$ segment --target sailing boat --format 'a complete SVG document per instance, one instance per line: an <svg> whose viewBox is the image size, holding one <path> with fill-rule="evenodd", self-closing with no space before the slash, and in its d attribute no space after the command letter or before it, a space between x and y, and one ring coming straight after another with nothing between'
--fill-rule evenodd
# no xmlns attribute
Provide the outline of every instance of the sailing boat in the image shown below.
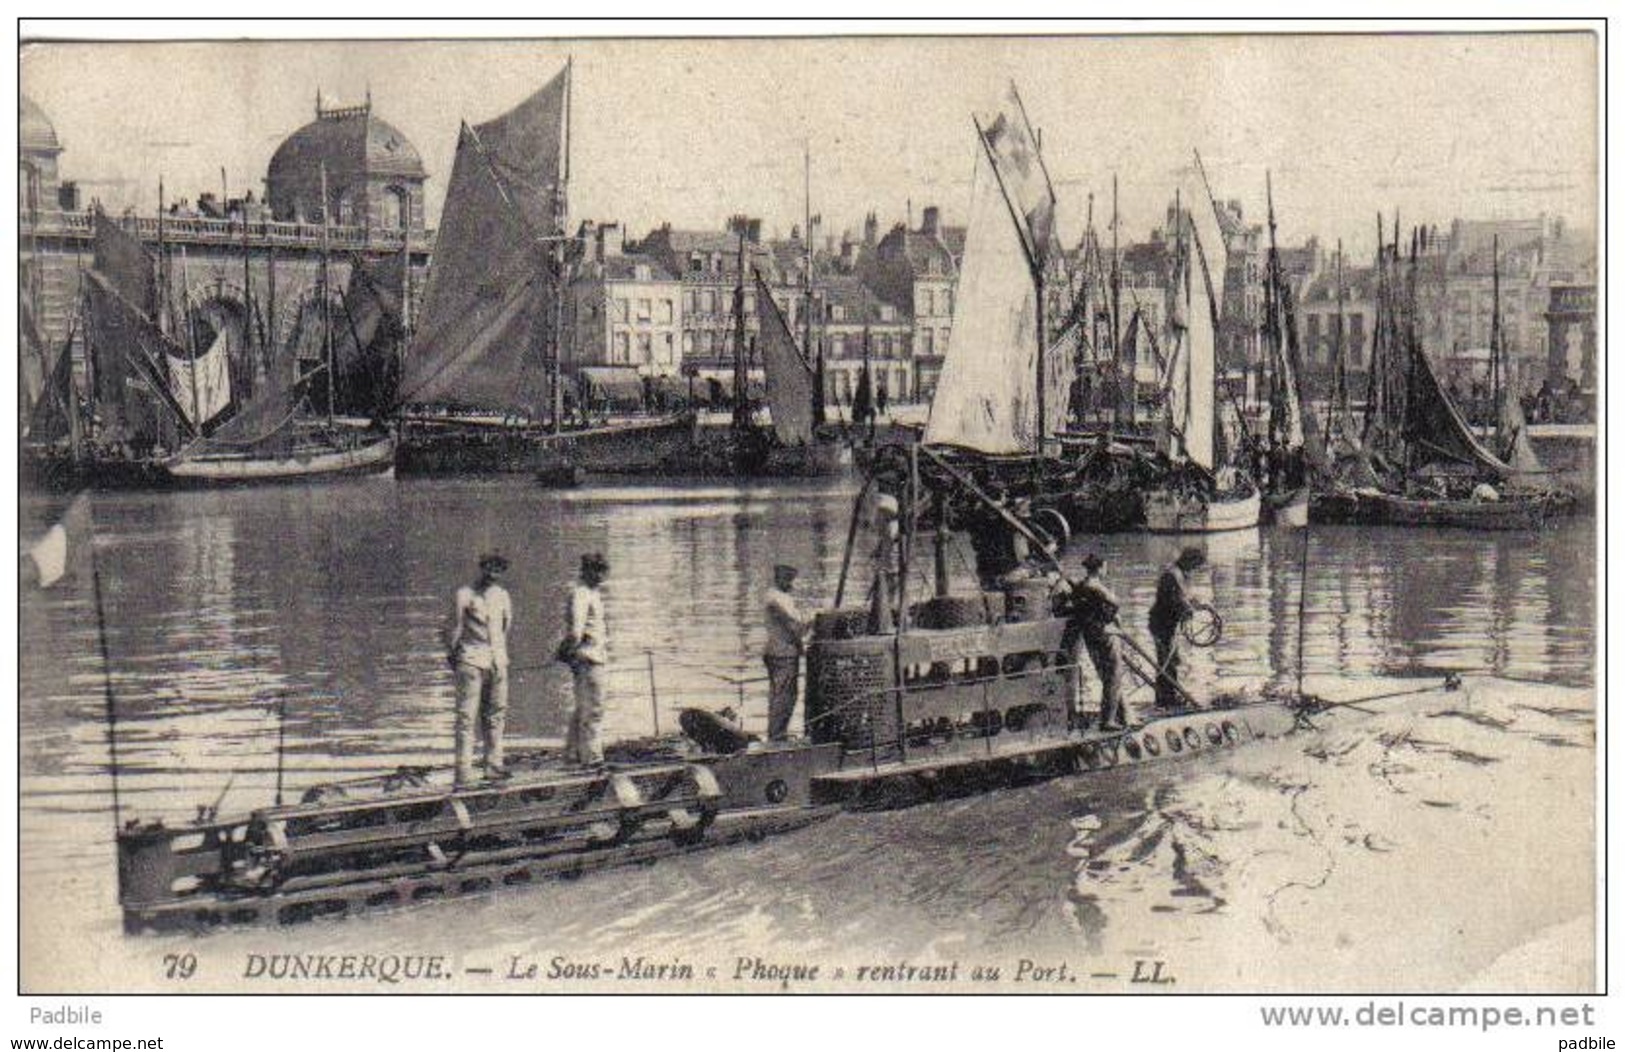
<svg viewBox="0 0 1625 1052"><path fill-rule="evenodd" d="M1547 485L1548 477L1523 435L1515 397L1502 404L1508 441L1502 450L1517 463L1512 463L1484 446L1440 382L1422 347L1417 322L1417 285L1422 234L1413 231L1408 266L1402 268L1397 228L1393 241L1378 248L1378 323L1375 329L1366 423L1361 450L1372 484L1342 486L1316 498L1311 509L1314 521L1488 529L1536 528L1571 505L1572 497ZM1498 304L1492 334L1499 343Z"/></svg>
<svg viewBox="0 0 1625 1052"><path fill-rule="evenodd" d="M1277 245L1272 186L1267 175L1268 222L1270 242L1264 279L1264 309L1263 330L1268 396L1268 418L1263 463L1257 479L1263 491L1265 516L1279 526L1307 527L1313 476L1324 474L1324 457L1306 389L1304 364L1298 338L1293 290L1285 275Z"/></svg>
<svg viewBox="0 0 1625 1052"><path fill-rule="evenodd" d="M818 427L817 369L799 349L789 327L760 272L753 270L754 288L761 325L757 346L761 356L770 415L770 431L753 427L760 436L752 445L758 452L738 466L747 473L771 476L829 476L841 473L851 462L851 448L843 441Z"/></svg>
<svg viewBox="0 0 1625 1052"><path fill-rule="evenodd" d="M1218 305L1212 273L1224 274L1226 248L1215 211L1194 207L1185 212L1176 205L1176 267L1170 302L1174 344L1169 353L1163 387L1167 396L1163 446L1174 469L1144 496L1146 530L1158 533L1209 533L1256 527L1260 523L1261 501L1259 490L1246 473L1224 463L1224 441L1217 405L1219 382L1216 372Z"/></svg>
<svg viewBox="0 0 1625 1052"><path fill-rule="evenodd" d="M562 376L564 291L568 283L567 218L570 65L513 110L480 125L462 125L419 322L404 363L397 402L402 472L487 472L628 471L656 469L692 458L694 417L689 413L566 430Z"/></svg>
<svg viewBox="0 0 1625 1052"><path fill-rule="evenodd" d="M190 487L314 481L356 476L379 477L394 473L395 439L381 426L381 416L372 412L365 427L337 419L339 390L387 381L388 371L376 362L361 363L377 377L363 380L352 367L341 380L335 362L332 283L326 207L326 169L321 170L324 207L320 313L321 365L310 374L299 375L298 369L267 354L265 383L249 397L233 399L225 329L209 335L210 349L201 358L195 355L198 328L187 311L187 333L195 354L189 367L171 359L170 370L183 391L191 389L196 438L161 464L169 482ZM309 412L308 396L318 373L325 382L325 420ZM243 330L246 356L252 358L253 315L245 302ZM227 399L233 410L216 418ZM246 250L244 288L249 288ZM366 266L357 260L357 273L366 274ZM291 357L292 350L284 347L282 357ZM209 390L207 402L199 396Z"/></svg>
<svg viewBox="0 0 1625 1052"><path fill-rule="evenodd" d="M972 201L949 342L922 440L929 447L991 480L1011 497L1030 500L1034 511L1063 504L1071 486L1069 468L1052 449L1054 436L1065 429L1080 327L1076 319L1057 340L1050 341L1043 291L1054 246L1055 195L1022 104L1012 83L1000 109L985 121L973 117L979 143L972 189Z"/></svg>

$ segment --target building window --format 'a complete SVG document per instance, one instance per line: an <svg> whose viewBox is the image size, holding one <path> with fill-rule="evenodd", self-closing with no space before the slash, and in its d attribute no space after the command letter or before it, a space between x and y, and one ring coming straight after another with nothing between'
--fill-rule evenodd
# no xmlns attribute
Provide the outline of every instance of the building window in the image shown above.
<svg viewBox="0 0 1625 1052"><path fill-rule="evenodd" d="M942 292L942 313L950 315L953 313L953 291L945 288Z"/></svg>
<svg viewBox="0 0 1625 1052"><path fill-rule="evenodd" d="M831 308L831 320L838 322L844 321L846 317L846 311L844 305L833 305Z"/></svg>
<svg viewBox="0 0 1625 1052"><path fill-rule="evenodd" d="M652 271L648 264L639 263L634 265L634 279L640 282L649 282L652 278Z"/></svg>
<svg viewBox="0 0 1625 1052"><path fill-rule="evenodd" d="M921 313L928 316L936 314L935 305L935 295L932 289L927 288L922 290L921 295Z"/></svg>
<svg viewBox="0 0 1625 1052"><path fill-rule="evenodd" d="M921 354L925 356L932 356L935 354L934 345L934 332L930 329L921 330Z"/></svg>
<svg viewBox="0 0 1625 1052"><path fill-rule="evenodd" d="M612 320L623 323L628 322L629 302L627 299L618 296L613 302L613 307Z"/></svg>
<svg viewBox="0 0 1625 1052"><path fill-rule="evenodd" d="M844 356L845 352L845 335L837 333L829 336L829 352L831 357L840 358Z"/></svg>
<svg viewBox="0 0 1625 1052"><path fill-rule="evenodd" d="M715 290L709 288L702 291L702 314L711 315L716 312L716 295Z"/></svg>
<svg viewBox="0 0 1625 1052"><path fill-rule="evenodd" d="M638 354L637 364L641 365L650 364L652 360L652 348L651 333L639 333L637 338Z"/></svg>
<svg viewBox="0 0 1625 1052"><path fill-rule="evenodd" d="M662 354L661 361L666 364L671 364L674 360L674 339L672 333L668 332L662 335Z"/></svg>
<svg viewBox="0 0 1625 1052"><path fill-rule="evenodd" d="M639 298L637 301L637 320L641 322L649 322L652 317L650 298Z"/></svg>
<svg viewBox="0 0 1625 1052"><path fill-rule="evenodd" d="M949 337L950 329L945 327L940 329L937 342L938 350L938 354L946 354L949 343Z"/></svg>
<svg viewBox="0 0 1625 1052"><path fill-rule="evenodd" d="M686 313L692 315L698 313L698 295L696 291L692 289L686 289L683 294L683 300L684 308Z"/></svg>
<svg viewBox="0 0 1625 1052"><path fill-rule="evenodd" d="M695 340L694 333L690 331L684 331L682 339L683 354L685 358L693 356L695 349Z"/></svg>
<svg viewBox="0 0 1625 1052"><path fill-rule="evenodd" d="M674 302L670 299L664 299L660 301L660 311L659 320L664 324L669 324L673 323L674 317Z"/></svg>
<svg viewBox="0 0 1625 1052"><path fill-rule="evenodd" d="M380 221L382 228L391 231L405 229L408 212L406 192L404 188L392 185L386 189L382 197Z"/></svg>
<svg viewBox="0 0 1625 1052"><path fill-rule="evenodd" d="M623 331L615 333L614 352L613 362L623 363L628 362L630 355L630 341L628 333Z"/></svg>
<svg viewBox="0 0 1625 1052"><path fill-rule="evenodd" d="M700 254L696 252L691 254L689 270L693 273L702 273L704 269L704 261Z"/></svg>

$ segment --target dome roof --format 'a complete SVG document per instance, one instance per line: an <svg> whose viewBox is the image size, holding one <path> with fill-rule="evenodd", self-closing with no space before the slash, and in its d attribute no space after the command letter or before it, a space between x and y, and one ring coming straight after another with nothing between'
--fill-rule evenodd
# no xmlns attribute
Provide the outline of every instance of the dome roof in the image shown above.
<svg viewBox="0 0 1625 1052"><path fill-rule="evenodd" d="M420 155L407 138L389 123L372 115L370 103L362 106L318 111L317 119L294 132L278 148L271 159L268 174L273 181L280 175L311 172L325 164L330 172L389 174L421 179L426 176Z"/></svg>
<svg viewBox="0 0 1625 1052"><path fill-rule="evenodd" d="M25 95L18 93L19 141L21 149L25 152L62 152L62 147L52 124L43 109Z"/></svg>

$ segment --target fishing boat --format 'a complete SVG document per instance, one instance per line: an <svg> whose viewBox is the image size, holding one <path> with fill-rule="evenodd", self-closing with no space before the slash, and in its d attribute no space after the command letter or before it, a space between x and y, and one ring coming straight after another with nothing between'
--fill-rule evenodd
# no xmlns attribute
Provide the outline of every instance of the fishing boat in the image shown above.
<svg viewBox="0 0 1625 1052"><path fill-rule="evenodd" d="M1316 496L1310 509L1315 522L1510 530L1536 528L1573 508L1573 497L1552 482L1529 443L1518 399L1497 390L1498 420L1494 436L1477 436L1437 377L1420 341L1416 288L1422 233L1413 233L1407 266L1401 257L1397 228L1392 239L1378 249L1378 320L1373 334L1372 365L1365 426L1358 442L1348 441L1340 472L1345 481ZM1491 345L1500 344L1498 244L1495 253L1495 301Z"/></svg>
<svg viewBox="0 0 1625 1052"><path fill-rule="evenodd" d="M734 297L734 403L726 453L727 466L732 474L747 477L832 477L847 471L853 463L853 451L844 428L833 427L824 422L818 369L799 346L759 269L747 268L745 223L739 222L739 280ZM750 269L761 330L756 345L762 364L769 420L766 426L759 423L749 394L744 275ZM810 345L811 285L807 293L808 332Z"/></svg>
<svg viewBox="0 0 1625 1052"><path fill-rule="evenodd" d="M1145 530L1155 533L1214 533L1255 527L1261 523L1263 500L1248 465L1228 462L1250 444L1245 436L1227 441L1219 404L1221 393L1229 394L1217 375L1219 300L1212 275L1225 273L1227 246L1219 225L1217 206L1182 208L1176 196L1175 258L1169 320L1172 337L1162 385L1166 394L1161 451L1173 468L1144 496ZM1243 416L1232 403L1233 419L1244 432Z"/></svg>
<svg viewBox="0 0 1625 1052"><path fill-rule="evenodd" d="M564 292L569 282L571 239L565 232L568 199L570 65L510 112L478 125L462 125L422 306L405 359L396 410L401 473L520 472L534 474L577 468L589 472L648 472L679 469L695 459L695 415L689 412L629 417L595 425L567 418L562 373Z"/></svg>
<svg viewBox="0 0 1625 1052"><path fill-rule="evenodd" d="M1263 520L1270 524L1298 529L1309 525L1309 504L1316 481L1326 476L1326 462L1320 430L1310 406L1304 362L1298 335L1294 291L1284 272L1277 243L1272 181L1266 173L1269 236L1270 240L1263 283L1263 359L1267 397L1262 463L1256 470L1263 498ZM1340 315L1336 335L1340 354L1341 324Z"/></svg>
<svg viewBox="0 0 1625 1052"><path fill-rule="evenodd" d="M82 399L64 345L23 447L24 475L49 488L240 485L387 474L393 469L394 443L390 435L362 420L314 419L305 400L314 375L299 376L291 358L267 341L258 370L251 338L234 353L226 333L215 330L200 340L189 304L172 305L164 252L155 259L135 236L96 212L94 266L84 274L80 311L87 350L89 385ZM316 370L331 376L330 361ZM258 390L249 383L259 373Z"/></svg>
<svg viewBox="0 0 1625 1052"><path fill-rule="evenodd" d="M1055 519L1065 519L1064 509L1076 500L1076 465L1063 458L1056 436L1065 431L1081 324L1076 317L1057 334L1046 316L1044 289L1058 260L1053 227L1056 199L1033 132L1013 84L996 112L972 117L978 142L966 239L954 302L951 336L920 443L938 453L924 467L929 474L945 463L967 473L1007 508L1020 503L1028 512L1053 511Z"/></svg>

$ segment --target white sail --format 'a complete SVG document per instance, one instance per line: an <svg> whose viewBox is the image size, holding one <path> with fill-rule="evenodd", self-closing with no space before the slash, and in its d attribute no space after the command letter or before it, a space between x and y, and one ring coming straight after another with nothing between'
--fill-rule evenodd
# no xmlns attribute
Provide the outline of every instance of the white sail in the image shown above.
<svg viewBox="0 0 1625 1052"><path fill-rule="evenodd" d="M222 330L208 349L191 360L171 353L167 355L171 389L175 398L192 424L201 426L227 408L231 400L228 355L228 335Z"/></svg>
<svg viewBox="0 0 1625 1052"><path fill-rule="evenodd" d="M1185 458L1211 472L1217 462L1215 449L1218 309L1217 294L1222 285L1226 256L1224 240L1213 212L1199 204L1182 216L1183 248L1169 316L1178 338L1167 381L1170 425L1176 434L1172 451L1183 452Z"/></svg>
<svg viewBox="0 0 1625 1052"><path fill-rule="evenodd" d="M979 148L973 184L972 204L961 271L955 299L951 336L924 436L926 443L955 445L989 454L1032 453L1037 447L1036 355L1038 350L1036 289L1024 244L985 152Z"/></svg>

